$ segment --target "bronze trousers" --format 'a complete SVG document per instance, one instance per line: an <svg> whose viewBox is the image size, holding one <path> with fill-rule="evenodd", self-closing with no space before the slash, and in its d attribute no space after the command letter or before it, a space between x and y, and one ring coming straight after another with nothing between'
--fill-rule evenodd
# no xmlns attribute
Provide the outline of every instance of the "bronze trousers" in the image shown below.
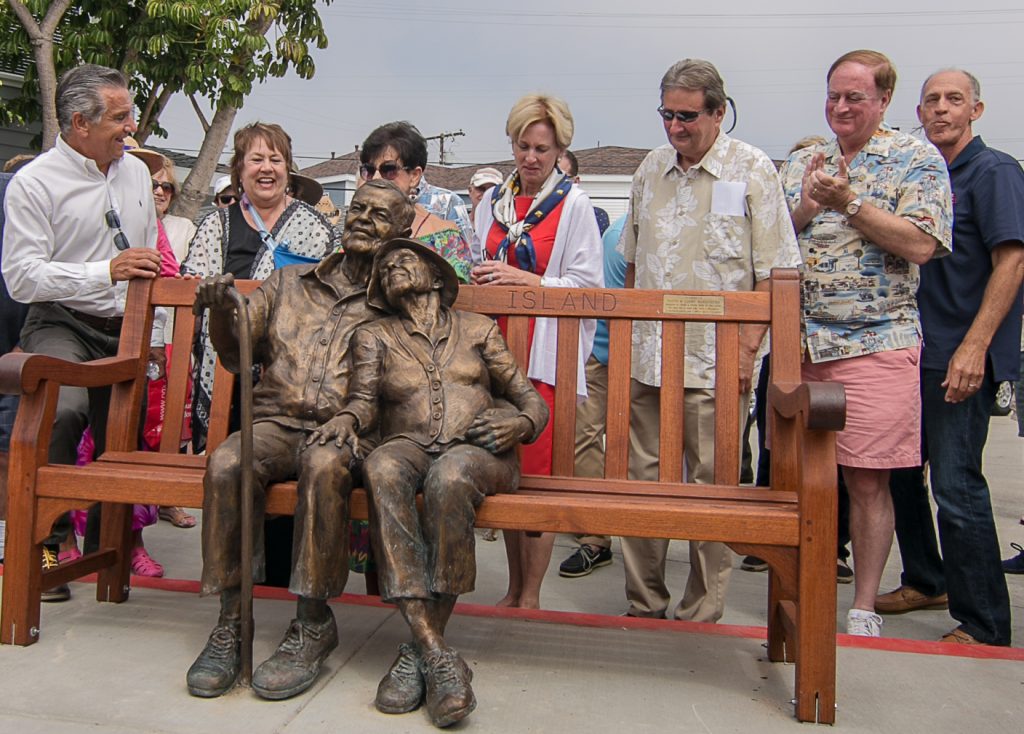
<svg viewBox="0 0 1024 734"><path fill-rule="evenodd" d="M349 506L352 478L339 450L332 444L303 448L308 432L268 422L258 422L253 425L254 455L253 579L257 583L265 580L265 555L263 537L266 487L271 483L297 478L298 483L289 592L309 598L326 599L342 593L348 576ZM240 433L232 433L209 457L205 476L202 533L203 568L201 593L205 595L240 586L241 522L240 486L241 480Z"/></svg>
<svg viewBox="0 0 1024 734"><path fill-rule="evenodd" d="M397 439L379 446L364 460L363 475L371 500L371 531L378 563L381 594L384 601L406 598L431 599L440 594L456 596L474 589L476 572L474 528L476 509L487 495L517 489L519 480L519 467L515 450L496 456L482 448L464 444L456 445L441 453L430 453L409 440ZM418 511L416 497L418 493L423 495L423 511Z"/></svg>

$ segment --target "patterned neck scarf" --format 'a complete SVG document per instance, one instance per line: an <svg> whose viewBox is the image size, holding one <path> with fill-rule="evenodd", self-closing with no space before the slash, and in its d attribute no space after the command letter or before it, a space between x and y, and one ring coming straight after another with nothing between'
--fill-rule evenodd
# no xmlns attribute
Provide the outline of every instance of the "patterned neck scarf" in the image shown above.
<svg viewBox="0 0 1024 734"><path fill-rule="evenodd" d="M563 201L572 186L572 180L555 168L545 181L543 186L531 203L526 217L518 221L516 215L515 198L521 189L520 177L518 171L514 172L501 186L498 192L492 199L492 212L495 221L505 234L496 251L495 260L506 261L508 249L514 245L516 258L521 268L530 272L535 272L537 264L536 253L530 231L535 225L541 221Z"/></svg>

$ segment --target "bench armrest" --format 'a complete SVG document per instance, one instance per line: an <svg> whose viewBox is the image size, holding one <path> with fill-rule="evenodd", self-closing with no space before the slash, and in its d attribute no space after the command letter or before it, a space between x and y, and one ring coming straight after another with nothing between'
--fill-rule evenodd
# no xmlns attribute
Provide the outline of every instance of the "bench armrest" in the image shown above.
<svg viewBox="0 0 1024 734"><path fill-rule="evenodd" d="M133 380L138 375L139 359L132 357L111 357L79 363L39 354L19 352L0 356L0 394L28 394L36 392L43 381L51 380L61 385L90 388L112 385Z"/></svg>
<svg viewBox="0 0 1024 734"><path fill-rule="evenodd" d="M841 383L833 382L803 382L792 384L770 384L768 392L768 405L784 418L793 419L799 414L803 416L803 426L810 430L827 430L838 431L844 428L846 416L845 389Z"/></svg>

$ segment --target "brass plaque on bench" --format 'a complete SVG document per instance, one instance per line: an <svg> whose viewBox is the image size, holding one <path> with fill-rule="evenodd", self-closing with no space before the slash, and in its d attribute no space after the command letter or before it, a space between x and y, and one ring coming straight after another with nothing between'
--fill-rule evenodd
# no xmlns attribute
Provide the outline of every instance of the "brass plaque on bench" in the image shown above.
<svg viewBox="0 0 1024 734"><path fill-rule="evenodd" d="M724 298L720 296L698 296L664 295L663 300L663 313L677 315L686 314L709 315L724 315L725 311L724 304Z"/></svg>

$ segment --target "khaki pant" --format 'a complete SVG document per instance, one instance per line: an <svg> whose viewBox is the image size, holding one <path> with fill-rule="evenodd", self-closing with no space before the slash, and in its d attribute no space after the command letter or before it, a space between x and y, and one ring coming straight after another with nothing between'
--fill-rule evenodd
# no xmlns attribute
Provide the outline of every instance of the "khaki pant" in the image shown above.
<svg viewBox="0 0 1024 734"><path fill-rule="evenodd" d="M589 477L600 478L604 476L605 439L607 404L607 367L592 356L585 365L588 396L587 400L577 406L576 415L575 456L575 472L577 477ZM594 535L577 535L577 542L607 549L611 546L610 536Z"/></svg>
<svg viewBox="0 0 1024 734"><path fill-rule="evenodd" d="M732 553L725 544L711 541L690 541L689 548L691 569L683 596L673 613L675 619L704 622L718 621L724 612L726 591L732 565ZM670 597L665 581L665 564L669 543L668 539L621 538L630 615L641 617L661 617L667 614ZM631 385L631 405L629 479L657 480L659 471L660 389L632 380ZM684 454L688 481L713 484L714 470L715 391L708 389L686 389L684 395ZM745 415L747 398L743 398L739 415Z"/></svg>

